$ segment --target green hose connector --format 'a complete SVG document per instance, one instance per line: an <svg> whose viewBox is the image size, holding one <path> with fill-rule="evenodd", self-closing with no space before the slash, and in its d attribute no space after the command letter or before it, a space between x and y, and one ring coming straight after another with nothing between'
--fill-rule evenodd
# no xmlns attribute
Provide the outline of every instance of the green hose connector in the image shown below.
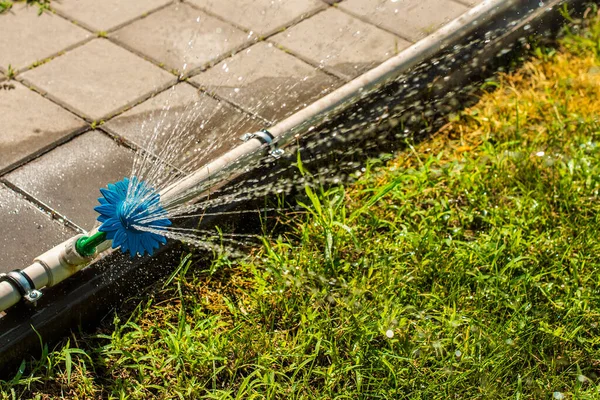
<svg viewBox="0 0 600 400"><path fill-rule="evenodd" d="M75 247L77 252L83 257L88 257L93 255L96 251L96 247L102 243L106 240L106 233L98 231L91 236L84 236L78 239Z"/></svg>

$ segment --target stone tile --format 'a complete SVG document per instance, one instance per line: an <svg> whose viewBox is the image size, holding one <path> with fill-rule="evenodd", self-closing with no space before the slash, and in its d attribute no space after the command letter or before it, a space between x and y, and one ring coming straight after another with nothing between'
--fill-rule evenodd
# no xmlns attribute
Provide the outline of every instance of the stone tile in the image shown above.
<svg viewBox="0 0 600 400"><path fill-rule="evenodd" d="M262 36L267 35L281 29L315 11L324 8L325 4L319 0L190 0L191 3L196 5L237 25Z"/></svg>
<svg viewBox="0 0 600 400"><path fill-rule="evenodd" d="M220 102L202 93L187 83L181 83L104 124L106 129L133 142L164 160L185 170L189 170L199 167L235 146L241 144L239 138L243 133L256 131L264 127L264 122L251 118L224 102ZM155 128L158 128L156 139L151 141Z"/></svg>
<svg viewBox="0 0 600 400"><path fill-rule="evenodd" d="M5 186L0 184L0 230L6 234L0 235L0 272L7 272L14 269L20 269L30 265L35 257L76 234L77 233L52 220L50 216L40 210L22 197Z"/></svg>
<svg viewBox="0 0 600 400"><path fill-rule="evenodd" d="M136 56L105 39L96 39L78 48L39 67L21 74L24 79L80 115L95 120L106 118L128 105L132 104L176 79L173 75Z"/></svg>
<svg viewBox="0 0 600 400"><path fill-rule="evenodd" d="M56 54L90 37L90 33L58 16L48 12L38 15L38 7L17 4L9 12L0 14L0 24L1 28L0 41L0 66L6 70L9 64L15 70L21 70L31 65L35 62L43 60Z"/></svg>
<svg viewBox="0 0 600 400"><path fill-rule="evenodd" d="M185 4L175 4L147 17L139 20L115 32L111 37L131 48L167 66L172 69L183 70L183 65L187 63L187 70L207 64L229 53L238 48L247 40L251 39L248 34L224 22L210 16Z"/></svg>
<svg viewBox="0 0 600 400"><path fill-rule="evenodd" d="M93 209L100 194L99 189L110 183L120 180L130 175L133 158L133 151L118 145L104 134L94 131L82 135L8 174L6 179L81 227L88 230L92 228L95 222L97 215Z"/></svg>
<svg viewBox="0 0 600 400"><path fill-rule="evenodd" d="M415 42L432 33L446 23L467 11L468 7L451 0L404 0L400 1L378 0L347 0L339 4L339 8L346 10L367 20L375 25L389 30L405 38Z"/></svg>
<svg viewBox="0 0 600 400"><path fill-rule="evenodd" d="M86 123L77 117L16 81L5 81L0 86L0 108L1 112L0 123L0 172L17 163L22 162L50 147L58 141L64 140L84 127Z"/></svg>
<svg viewBox="0 0 600 400"><path fill-rule="evenodd" d="M94 31L108 31L124 24L136 18L144 15L171 2L173 0L145 0L141 1L121 0L61 0L52 2L52 8L69 18Z"/></svg>
<svg viewBox="0 0 600 400"><path fill-rule="evenodd" d="M208 91L226 99L239 106L272 121L278 120L290 115L340 86L343 82L322 72L290 55L278 49L271 43L260 42L213 67L192 79Z"/></svg>
<svg viewBox="0 0 600 400"><path fill-rule="evenodd" d="M411 44L404 40L348 15L334 8L330 8L277 35L272 39L277 43L318 65L334 71L349 79L356 77L396 54L400 50Z"/></svg>

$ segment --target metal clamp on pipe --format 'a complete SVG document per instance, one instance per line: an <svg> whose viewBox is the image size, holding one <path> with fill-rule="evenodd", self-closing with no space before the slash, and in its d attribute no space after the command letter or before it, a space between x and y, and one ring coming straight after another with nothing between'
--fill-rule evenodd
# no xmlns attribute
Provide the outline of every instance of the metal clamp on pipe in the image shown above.
<svg viewBox="0 0 600 400"><path fill-rule="evenodd" d="M241 138L242 141L246 142L252 139L257 139L263 144L268 144L271 148L269 155L276 159L280 158L284 154L284 150L275 147L273 143L274 136L266 129L261 130L256 132L250 133L245 133Z"/></svg>
<svg viewBox="0 0 600 400"><path fill-rule="evenodd" d="M25 273L19 269L17 269L6 273L0 273L0 282L8 282L18 291L22 298L31 303L34 303L42 297L42 292L36 289L34 284L31 278Z"/></svg>

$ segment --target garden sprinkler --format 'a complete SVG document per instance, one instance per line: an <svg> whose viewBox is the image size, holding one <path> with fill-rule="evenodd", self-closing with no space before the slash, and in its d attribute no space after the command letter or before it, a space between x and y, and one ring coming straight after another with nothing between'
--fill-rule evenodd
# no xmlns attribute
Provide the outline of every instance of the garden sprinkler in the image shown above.
<svg viewBox="0 0 600 400"><path fill-rule="evenodd" d="M129 252L132 259L137 254L142 256L146 253L151 256L160 245L166 243L166 237L158 233L171 225L171 221L166 217L166 212L160 203L160 194L144 181L140 181L135 177L127 178L99 190L103 196L98 199L100 205L93 209L99 213L97 220L102 223L97 231L90 236L84 236L78 239L76 245L77 252L84 257L93 255L100 244L107 240L111 240L113 249L120 248L124 253Z"/></svg>

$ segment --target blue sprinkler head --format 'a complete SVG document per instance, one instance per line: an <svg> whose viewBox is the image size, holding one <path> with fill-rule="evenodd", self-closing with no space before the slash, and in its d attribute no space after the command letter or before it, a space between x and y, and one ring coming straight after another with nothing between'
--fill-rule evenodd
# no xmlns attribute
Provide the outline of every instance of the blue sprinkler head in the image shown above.
<svg viewBox="0 0 600 400"><path fill-rule="evenodd" d="M166 243L166 237L157 233L171 225L171 221L166 217L166 212L160 204L160 195L150 186L143 181L139 181L135 176L130 179L126 178L113 184L109 184L107 188L100 188L103 197L98 198L100 205L93 209L100 214L97 219L102 223L98 230L106 233L106 239L112 240L112 248L120 247L123 252L129 251L132 259L136 254L144 255L146 251L150 256L162 244Z"/></svg>

